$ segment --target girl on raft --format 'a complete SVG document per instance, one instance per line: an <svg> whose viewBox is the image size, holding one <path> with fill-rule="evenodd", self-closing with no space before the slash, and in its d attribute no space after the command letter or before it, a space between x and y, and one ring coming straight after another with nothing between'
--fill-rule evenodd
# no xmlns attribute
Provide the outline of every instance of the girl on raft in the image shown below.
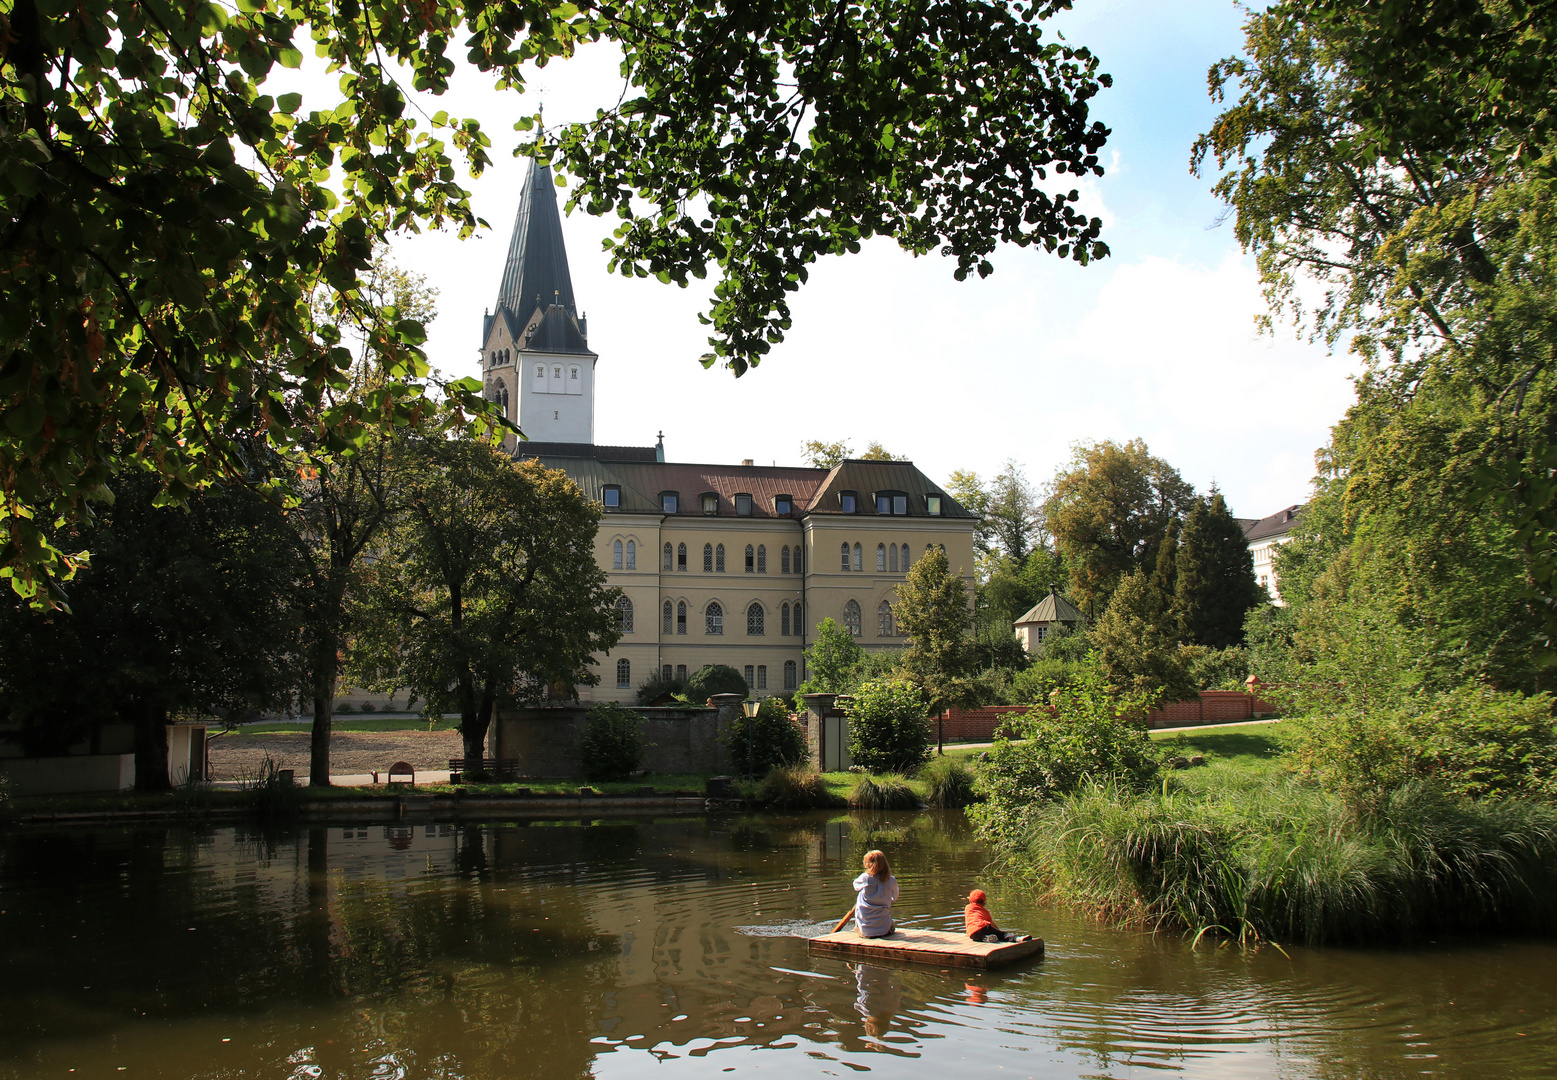
<svg viewBox="0 0 1557 1080"><path fill-rule="evenodd" d="M856 922L857 931L863 938L884 938L896 929L890 908L899 895L899 884L893 875L886 855L881 850L871 850L863 856L864 871L853 882L857 897L853 914Z"/></svg>

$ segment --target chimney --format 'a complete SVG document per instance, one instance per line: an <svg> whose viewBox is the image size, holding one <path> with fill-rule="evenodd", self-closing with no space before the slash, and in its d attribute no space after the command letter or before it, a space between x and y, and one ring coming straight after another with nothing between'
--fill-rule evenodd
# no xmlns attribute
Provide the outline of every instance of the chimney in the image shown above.
<svg viewBox="0 0 1557 1080"><path fill-rule="evenodd" d="M754 459L743 459L741 462L742 467L750 467L754 466Z"/></svg>

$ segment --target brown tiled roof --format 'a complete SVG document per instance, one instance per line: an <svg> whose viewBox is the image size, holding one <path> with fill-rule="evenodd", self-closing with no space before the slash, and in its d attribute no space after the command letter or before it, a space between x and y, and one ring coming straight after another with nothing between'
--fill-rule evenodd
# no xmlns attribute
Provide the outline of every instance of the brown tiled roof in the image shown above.
<svg viewBox="0 0 1557 1080"><path fill-rule="evenodd" d="M774 498L781 494L790 495L797 512L806 506L827 474L824 470L811 468L713 465L672 463L610 462L610 468L647 498L652 507L658 509L660 492L676 491L680 498L680 516L703 516L699 496L711 492L718 496L718 516L736 516L734 498L735 494L750 494L753 498L753 517L774 517Z"/></svg>
<svg viewBox="0 0 1557 1080"><path fill-rule="evenodd" d="M1253 541L1283 535L1295 527L1301 518L1305 504L1295 504L1245 527L1245 541Z"/></svg>

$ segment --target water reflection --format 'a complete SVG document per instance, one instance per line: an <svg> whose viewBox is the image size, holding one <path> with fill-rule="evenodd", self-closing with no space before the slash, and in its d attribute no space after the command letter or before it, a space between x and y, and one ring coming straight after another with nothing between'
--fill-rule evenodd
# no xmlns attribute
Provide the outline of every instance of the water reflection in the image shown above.
<svg viewBox="0 0 1557 1080"><path fill-rule="evenodd" d="M878 1069L916 1076L949 1069L1015 1076L1376 1078L1547 1075L1557 1039L1551 943L1443 942L1399 951L1269 950L1253 956L1108 930L1029 905L1015 886L993 882L961 816L809 817L307 827L296 834L181 828L17 830L0 837L0 1078L124 1072L153 1077L476 1078L690 1075L768 1067L809 1076ZM847 906L860 851L882 845L904 885L900 922L957 928L968 889L982 885L1012 924L1036 929L1051 942L1045 962L998 974L811 960L803 936L828 927Z"/></svg>

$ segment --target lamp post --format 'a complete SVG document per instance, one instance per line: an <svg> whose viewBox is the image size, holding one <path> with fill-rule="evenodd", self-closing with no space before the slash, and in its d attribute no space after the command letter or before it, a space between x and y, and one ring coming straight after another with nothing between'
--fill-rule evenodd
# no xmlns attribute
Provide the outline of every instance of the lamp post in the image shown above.
<svg viewBox="0 0 1557 1080"><path fill-rule="evenodd" d="M742 710L747 722L748 742L748 780L754 780L754 755L753 751L754 727L754 722L761 704L754 700L747 700L742 702Z"/></svg>

